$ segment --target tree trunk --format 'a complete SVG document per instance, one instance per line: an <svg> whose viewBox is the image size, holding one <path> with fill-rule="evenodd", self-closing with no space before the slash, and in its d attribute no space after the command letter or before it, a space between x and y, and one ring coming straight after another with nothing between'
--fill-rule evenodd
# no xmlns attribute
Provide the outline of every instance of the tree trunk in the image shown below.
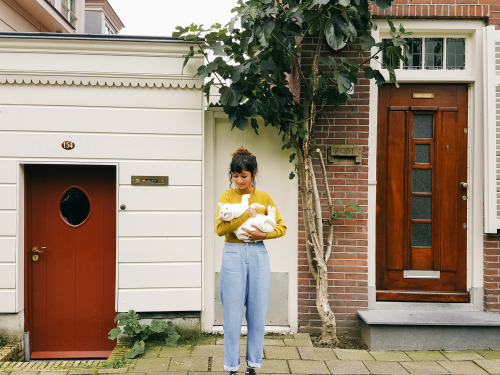
<svg viewBox="0 0 500 375"><path fill-rule="evenodd" d="M325 251L325 245L322 240L324 238L321 214L321 205L314 204L319 200L319 195L317 189L317 184L312 182L315 178L314 172L312 168L312 160L311 155L306 154L300 147L296 147L298 158L299 186L302 199L302 205L306 235L306 250L310 270L316 282L316 305L322 324L321 336L319 338L318 343L322 345L333 346L338 345L338 339L336 333L336 323L335 316L330 306L330 302L328 290L328 284L329 278L327 265L328 259L324 258L330 255L330 251Z"/></svg>

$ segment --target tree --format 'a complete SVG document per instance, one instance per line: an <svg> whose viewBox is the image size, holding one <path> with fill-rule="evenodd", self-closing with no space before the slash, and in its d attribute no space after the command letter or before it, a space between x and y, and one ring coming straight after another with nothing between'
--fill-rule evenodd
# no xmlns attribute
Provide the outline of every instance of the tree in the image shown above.
<svg viewBox="0 0 500 375"><path fill-rule="evenodd" d="M204 91L208 96L213 85L219 86L220 104L228 115L233 127L244 129L250 125L258 135L258 117L262 117L264 124L278 128L285 142L284 147L292 149L290 162L295 162L303 208L309 268L317 284L317 309L322 322L321 343L338 344L335 317L330 305L327 264L332 251L334 229L333 220L340 215L349 215L348 206L359 211L359 207L353 204L342 205L342 211L336 211L328 188L328 234L324 234L322 211L313 165L313 157L320 156L324 181L327 186L326 170L320 154L316 152L314 136L316 121L325 104L337 106L350 100L349 89L358 82L358 77L374 79L379 86L385 82L382 72L372 67L371 61L378 61L382 67L388 70L390 81L396 83L394 68L402 59L405 31L401 25L398 31L390 21L391 39L378 43L370 36L370 30L375 27L371 20L368 0L239 0L233 11L235 17L224 27L217 23L206 30L201 24L178 28L172 36L195 42L199 49L192 47L183 65L196 53L202 53L206 59L205 65L200 66L197 73L205 82ZM308 67L301 64L302 44L308 38L314 42L312 65ZM349 58L336 52L346 48L357 52L357 58ZM376 5L384 9L389 8L393 0L375 0ZM290 83L300 81L300 92L292 92ZM382 50L385 54L384 60L380 58Z"/></svg>

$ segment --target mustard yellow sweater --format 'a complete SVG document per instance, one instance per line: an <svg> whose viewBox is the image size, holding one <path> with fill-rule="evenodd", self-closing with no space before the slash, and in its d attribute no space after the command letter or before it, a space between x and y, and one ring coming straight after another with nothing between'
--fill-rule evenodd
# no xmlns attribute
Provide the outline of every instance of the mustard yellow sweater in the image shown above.
<svg viewBox="0 0 500 375"><path fill-rule="evenodd" d="M262 204L265 208L256 210L258 213L266 215L267 206L277 207L270 195L265 192L256 190L252 188L248 190L241 190L237 189L227 190L222 194L218 202L225 203L241 203L241 198L243 194L250 194L249 205L256 203ZM216 220L215 229L218 236L225 236L225 242L242 243L244 241L239 240L233 232L235 230L241 226L244 222L250 218L250 215L246 210L245 213L239 217L227 222L222 220ZM266 239L271 239L280 237L284 235L287 229L277 208L276 209L276 217L277 227L271 232L266 234ZM220 206L217 211L217 217L219 214Z"/></svg>

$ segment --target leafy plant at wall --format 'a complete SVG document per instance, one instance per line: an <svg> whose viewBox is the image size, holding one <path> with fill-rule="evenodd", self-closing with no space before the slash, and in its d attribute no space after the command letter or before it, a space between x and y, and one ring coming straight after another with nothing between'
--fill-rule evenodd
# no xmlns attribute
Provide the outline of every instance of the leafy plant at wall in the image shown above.
<svg viewBox="0 0 500 375"><path fill-rule="evenodd" d="M377 27L371 20L370 7L390 8L392 0L239 0L233 11L234 18L224 27L217 23L208 29L201 25L179 26L173 35L192 42L199 48L192 46L184 62L184 66L197 52L205 57L206 63L198 68L197 75L205 82L204 91L208 96L212 86L219 86L219 102L234 127L241 129L251 127L258 135L259 123L256 118L262 118L265 126L274 126L283 136L284 148L292 149L290 162L296 163L306 238L306 250L310 271L316 282L316 306L322 322L321 344L334 345L338 343L335 317L330 305L328 262L332 251L334 220L350 216L350 210L361 212L350 203L341 205L341 211L335 209L324 164L321 157L322 172L318 174L313 167L313 159L321 155L316 149L315 135L320 114L349 102L351 89L362 79L374 79L377 85L383 84L386 78L397 85L395 69L403 58L403 49L407 48L404 38L407 34L402 25L397 29L389 19L390 37L382 42L376 42L370 32ZM328 193L327 197L319 195L317 179L322 179ZM324 215L322 207L328 207L328 216ZM383 50L387 58L379 58Z"/></svg>
<svg viewBox="0 0 500 375"><path fill-rule="evenodd" d="M144 353L145 349L145 341L154 336L163 336L165 341L165 345L170 346L176 346L180 336L176 331L173 323L156 319L152 319L150 324L142 324L138 321L139 316L134 310L130 310L126 313L118 313L114 320L118 326L109 332L109 340L116 340L121 335L127 335L132 347L125 355L125 358L134 358Z"/></svg>

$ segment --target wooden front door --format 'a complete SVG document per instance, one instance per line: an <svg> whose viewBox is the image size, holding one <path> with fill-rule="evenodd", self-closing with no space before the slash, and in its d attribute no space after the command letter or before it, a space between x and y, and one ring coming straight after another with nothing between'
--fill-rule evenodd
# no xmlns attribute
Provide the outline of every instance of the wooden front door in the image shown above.
<svg viewBox="0 0 500 375"><path fill-rule="evenodd" d="M116 343L107 338L109 330L113 328L115 314L116 222L116 187L115 166L41 165L26 166L26 216L27 220L26 247L26 306L26 330L30 332L30 342L31 358L103 358L109 356Z"/></svg>
<svg viewBox="0 0 500 375"><path fill-rule="evenodd" d="M467 86L462 84L402 84L399 89L390 84L380 87L378 114L377 179L377 300L463 302L470 301L466 286L467 215Z"/></svg>

